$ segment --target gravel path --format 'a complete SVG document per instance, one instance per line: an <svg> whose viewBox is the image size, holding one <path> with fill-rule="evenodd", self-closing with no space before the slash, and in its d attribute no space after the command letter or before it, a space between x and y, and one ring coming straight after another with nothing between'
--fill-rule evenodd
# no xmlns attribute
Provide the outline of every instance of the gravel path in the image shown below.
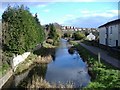
<svg viewBox="0 0 120 90"><path fill-rule="evenodd" d="M120 60L114 58L108 55L108 52L101 49L93 46L89 46L84 44L80 42L80 45L87 49L91 52L96 55L98 55L98 53L100 53L101 59L105 60L107 62L115 67L119 68L120 70Z"/></svg>

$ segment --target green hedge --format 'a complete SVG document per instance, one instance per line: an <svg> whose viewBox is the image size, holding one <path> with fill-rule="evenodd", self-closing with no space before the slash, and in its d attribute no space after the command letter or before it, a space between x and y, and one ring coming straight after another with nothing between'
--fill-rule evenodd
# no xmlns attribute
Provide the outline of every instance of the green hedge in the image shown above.
<svg viewBox="0 0 120 90"><path fill-rule="evenodd" d="M87 90L91 89L94 90L98 89L99 90L107 88L107 89L111 89L120 88L120 71L109 65L108 65L101 61L102 62L98 62L97 56L95 56L92 54L90 52L80 45L76 45L75 47L76 47L79 53L84 60L85 61L87 61L89 68L90 72L91 72L94 74L90 77L92 78L91 81L87 87L83 89Z"/></svg>

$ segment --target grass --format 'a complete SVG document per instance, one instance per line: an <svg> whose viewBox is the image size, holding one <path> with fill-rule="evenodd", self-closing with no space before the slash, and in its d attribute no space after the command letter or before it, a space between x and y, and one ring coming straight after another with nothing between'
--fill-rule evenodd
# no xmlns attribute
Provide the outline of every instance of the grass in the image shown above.
<svg viewBox="0 0 120 90"><path fill-rule="evenodd" d="M35 60L36 60L37 56L38 55L30 54L26 60L19 64L15 72L15 74L19 74L25 71L32 65L33 65Z"/></svg>
<svg viewBox="0 0 120 90"><path fill-rule="evenodd" d="M44 57L43 55L43 57L39 56L36 58L35 63L42 64L47 64L51 62L52 60L52 56L50 55Z"/></svg>
<svg viewBox="0 0 120 90"><path fill-rule="evenodd" d="M15 72L15 74L19 74L27 70L28 70L28 68L34 65L39 64L43 64L50 63L52 60L52 56L49 55L44 57L38 56L32 53L33 54L30 54L26 60L19 64Z"/></svg>
<svg viewBox="0 0 120 90"><path fill-rule="evenodd" d="M7 73L7 72L10 68L10 66L6 63L2 64L2 66L0 68L0 77L1 77Z"/></svg>
<svg viewBox="0 0 120 90"><path fill-rule="evenodd" d="M43 47L48 48L55 48L57 46L54 46L51 44L44 42Z"/></svg>
<svg viewBox="0 0 120 90"><path fill-rule="evenodd" d="M74 45L78 44L76 43L78 42L70 40L69 43L69 44Z"/></svg>
<svg viewBox="0 0 120 90"><path fill-rule="evenodd" d="M1 60L0 65L1 63L0 70L0 78L6 74L9 70L11 67L10 66L10 62L11 58L10 58L12 54L9 52L10 53L6 52L5 52L1 49L0 48L1 56Z"/></svg>
<svg viewBox="0 0 120 90"><path fill-rule="evenodd" d="M63 85L63 84L59 82L58 84L54 83L50 83L41 77L35 74L35 75L32 76L32 79L28 79L26 83L22 85L18 86L24 88L32 89L35 88L33 89L43 88L41 89L48 88L55 88L53 89L62 88L69 88L73 89L73 83L69 82Z"/></svg>
<svg viewBox="0 0 120 90"><path fill-rule="evenodd" d="M89 45L89 46L94 46L94 47L97 47L105 51L107 51L110 56L117 59L120 61L120 55L119 52L115 51L112 50L112 49L108 49L107 47L105 47L104 48L100 46L99 43L95 41L88 41L88 40L83 40L82 43L86 44L86 45ZM118 47L118 49L120 48ZM110 48L110 47L109 47Z"/></svg>
<svg viewBox="0 0 120 90"><path fill-rule="evenodd" d="M30 54L26 60L19 64L15 72L15 74L19 74L25 71L31 66L37 64L35 63L40 64L50 63L51 62L53 57L52 56L54 55L55 51L55 46L52 45L47 43L45 43L42 45L44 46L36 50L32 53Z"/></svg>
<svg viewBox="0 0 120 90"><path fill-rule="evenodd" d="M113 68L113 67L109 65L104 63L104 62L101 61L101 62L98 61L97 56L94 55L86 49L80 45L76 45L73 47L77 48L78 51L81 56L84 60L85 61L87 62L89 71L88 73L89 73L92 79L90 80L92 80L89 85L85 88L84 88L85 90L92 89L92 90L96 89L115 88L120 88L120 75L119 77L120 71L115 68Z"/></svg>

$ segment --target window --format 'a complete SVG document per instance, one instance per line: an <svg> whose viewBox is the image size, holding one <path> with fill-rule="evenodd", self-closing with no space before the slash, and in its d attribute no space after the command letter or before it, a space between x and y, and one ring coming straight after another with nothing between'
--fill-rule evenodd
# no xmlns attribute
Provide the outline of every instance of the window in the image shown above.
<svg viewBox="0 0 120 90"><path fill-rule="evenodd" d="M106 34L108 34L108 27L106 27Z"/></svg>
<svg viewBox="0 0 120 90"><path fill-rule="evenodd" d="M112 34L112 26L110 29L110 34Z"/></svg>

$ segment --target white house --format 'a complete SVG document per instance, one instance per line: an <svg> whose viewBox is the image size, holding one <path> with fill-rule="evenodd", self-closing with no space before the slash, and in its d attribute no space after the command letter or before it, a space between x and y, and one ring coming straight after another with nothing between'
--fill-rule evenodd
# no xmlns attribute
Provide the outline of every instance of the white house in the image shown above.
<svg viewBox="0 0 120 90"><path fill-rule="evenodd" d="M112 47L120 46L120 19L118 19L113 21L112 21L98 27L99 33L99 43L105 45Z"/></svg>
<svg viewBox="0 0 120 90"><path fill-rule="evenodd" d="M87 34L87 40L92 41L90 40L95 40L95 34L94 36L91 32L88 36Z"/></svg>

